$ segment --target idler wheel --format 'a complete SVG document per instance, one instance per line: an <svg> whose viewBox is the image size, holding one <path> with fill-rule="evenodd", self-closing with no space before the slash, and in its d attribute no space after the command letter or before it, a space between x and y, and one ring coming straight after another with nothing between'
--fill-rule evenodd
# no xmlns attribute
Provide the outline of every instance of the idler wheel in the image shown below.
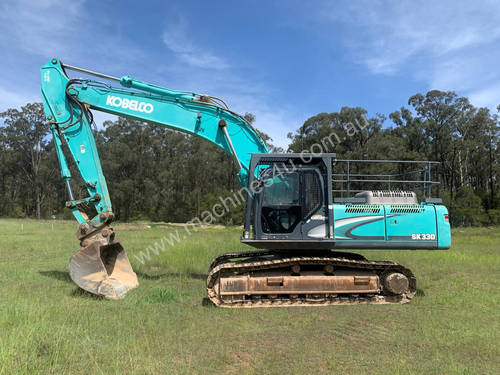
<svg viewBox="0 0 500 375"><path fill-rule="evenodd" d="M401 273L394 272L387 275L383 281L384 289L393 294L398 295L404 293L409 287L409 281L407 277Z"/></svg>

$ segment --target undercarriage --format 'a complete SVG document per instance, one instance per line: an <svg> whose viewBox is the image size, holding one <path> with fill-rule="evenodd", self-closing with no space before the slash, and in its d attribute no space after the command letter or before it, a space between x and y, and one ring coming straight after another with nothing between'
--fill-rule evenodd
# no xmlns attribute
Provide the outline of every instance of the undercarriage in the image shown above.
<svg viewBox="0 0 500 375"><path fill-rule="evenodd" d="M248 252L224 254L214 259L209 269L207 288L209 298L215 305L223 307L255 307L354 304L358 303L375 304L405 303L410 302L416 292L416 279L409 269L397 263L386 261L371 261L358 254L329 251L317 251L305 256L296 252L264 250Z"/></svg>

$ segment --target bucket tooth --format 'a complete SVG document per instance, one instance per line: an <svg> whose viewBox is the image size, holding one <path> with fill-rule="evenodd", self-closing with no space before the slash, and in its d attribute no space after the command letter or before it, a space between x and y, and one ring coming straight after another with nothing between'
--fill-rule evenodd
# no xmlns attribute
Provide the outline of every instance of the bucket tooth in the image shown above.
<svg viewBox="0 0 500 375"><path fill-rule="evenodd" d="M124 297L128 291L138 286L137 276L133 270L129 260L119 240L115 240L114 242L107 244L100 241L96 241L80 250L72 256L69 265L69 271L71 279L81 288L93 294L101 296L110 299L118 299Z"/></svg>

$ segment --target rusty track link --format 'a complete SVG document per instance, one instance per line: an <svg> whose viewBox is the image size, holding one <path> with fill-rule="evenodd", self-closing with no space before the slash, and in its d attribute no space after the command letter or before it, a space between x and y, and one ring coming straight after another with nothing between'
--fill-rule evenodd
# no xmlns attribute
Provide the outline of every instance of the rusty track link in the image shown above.
<svg viewBox="0 0 500 375"><path fill-rule="evenodd" d="M352 259L330 255L339 255L333 252L317 256L291 256L269 250L222 254L214 259L210 267L207 282L207 291L210 299L216 306L237 308L258 307L301 306L335 305L344 304L391 304L396 303L400 304L410 302L416 292L416 279L411 270L397 263L388 261L373 261ZM363 294L334 294L296 295L292 296L282 295L278 298L264 295L259 298L252 298L236 301L224 299L218 296L214 287L219 276L224 274L239 275L255 271L266 271L284 267L290 267L296 264L301 266L308 265L321 265L329 264L334 267L338 267L361 271L368 271L375 272L382 281L384 275L396 272L401 273L407 277L409 282L409 287L403 294L395 295L383 291L379 293ZM348 257L348 253L339 253ZM357 254L352 255L356 258L360 256Z"/></svg>
<svg viewBox="0 0 500 375"><path fill-rule="evenodd" d="M251 251L243 252L239 252L225 253L220 255L213 259L209 267L209 271L216 267L218 265L232 259L254 258L272 255L290 255L291 258L297 251L292 250L288 252L284 251L277 252L272 250L253 250ZM332 251L330 250L326 250L324 251L317 251L317 253L327 256L338 258L344 258L354 260L366 260L366 258L359 254L353 253Z"/></svg>

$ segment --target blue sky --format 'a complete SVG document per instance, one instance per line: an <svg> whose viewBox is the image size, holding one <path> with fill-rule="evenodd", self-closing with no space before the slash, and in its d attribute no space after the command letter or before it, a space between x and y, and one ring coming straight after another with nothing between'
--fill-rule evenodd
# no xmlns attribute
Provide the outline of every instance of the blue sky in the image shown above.
<svg viewBox="0 0 500 375"><path fill-rule="evenodd" d="M39 100L39 69L50 57L57 56L64 62L116 76L127 75L169 88L205 93L224 98L237 113L253 112L257 118L256 126L271 135L277 145L287 145L286 134L297 129L308 118L320 112L334 112L345 106L362 106L371 114L380 113L387 115L405 104L411 95L431 89L452 90L469 97L474 105L495 108L500 102L500 1L292 1L179 1L3 0L0 5L0 45L4 67L0 72L0 111ZM110 115L99 115L97 121L108 119Z"/></svg>

